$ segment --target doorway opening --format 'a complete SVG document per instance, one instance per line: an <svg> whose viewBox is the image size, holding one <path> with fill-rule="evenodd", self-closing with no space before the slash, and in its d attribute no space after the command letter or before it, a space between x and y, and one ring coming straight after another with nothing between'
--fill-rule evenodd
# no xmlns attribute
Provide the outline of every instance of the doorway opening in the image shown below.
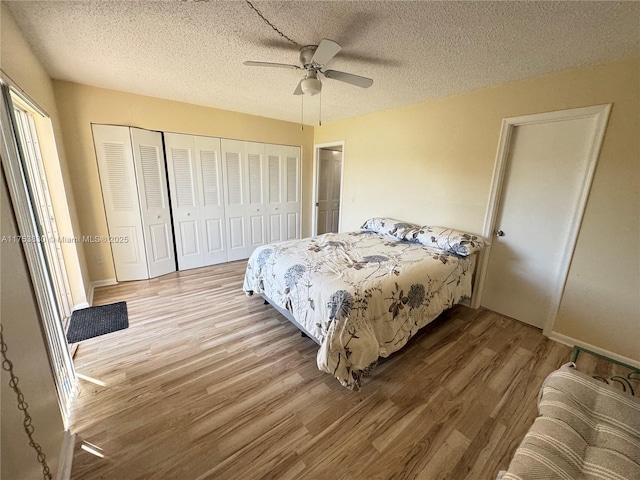
<svg viewBox="0 0 640 480"><path fill-rule="evenodd" d="M343 178L345 141L329 143L315 145L314 158L314 194L313 223L313 235L319 235L327 233L339 233L341 225L342 188Z"/></svg>

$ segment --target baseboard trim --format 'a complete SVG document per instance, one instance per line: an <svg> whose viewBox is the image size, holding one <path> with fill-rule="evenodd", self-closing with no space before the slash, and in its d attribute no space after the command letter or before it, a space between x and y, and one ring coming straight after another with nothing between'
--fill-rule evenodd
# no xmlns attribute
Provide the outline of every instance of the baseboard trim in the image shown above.
<svg viewBox="0 0 640 480"><path fill-rule="evenodd" d="M61 480L69 480L71 477L73 457L75 445L76 435L71 433L67 430L62 434L64 435L60 453L56 479Z"/></svg>
<svg viewBox="0 0 640 480"><path fill-rule="evenodd" d="M640 369L640 361L629 358L596 346L556 332L551 332L548 338L558 342L572 347L577 346L587 349L615 360Z"/></svg>
<svg viewBox="0 0 640 480"><path fill-rule="evenodd" d="M95 281L90 283L90 288L87 297L88 304L90 307L93 303L93 299L95 288L99 287L106 286L114 285L118 283L114 277L110 279L101 280Z"/></svg>

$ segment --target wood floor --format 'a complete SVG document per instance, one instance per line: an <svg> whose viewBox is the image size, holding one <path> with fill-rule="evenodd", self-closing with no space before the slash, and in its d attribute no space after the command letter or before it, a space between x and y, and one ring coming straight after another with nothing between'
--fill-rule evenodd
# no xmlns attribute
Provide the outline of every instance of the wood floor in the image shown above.
<svg viewBox="0 0 640 480"><path fill-rule="evenodd" d="M316 345L259 298L246 298L241 289L245 261L167 275L161 278L100 288L95 292L94 305L127 300L130 328L81 343L75 358L76 370L82 375L81 390L73 412L71 431L78 434L72 472L72 479L404 479L493 479L507 463L536 415L536 397L543 378L570 358L570 348L545 339L538 330L489 311L456 306L422 331L404 349L381 363L359 392L351 392L316 367Z"/></svg>

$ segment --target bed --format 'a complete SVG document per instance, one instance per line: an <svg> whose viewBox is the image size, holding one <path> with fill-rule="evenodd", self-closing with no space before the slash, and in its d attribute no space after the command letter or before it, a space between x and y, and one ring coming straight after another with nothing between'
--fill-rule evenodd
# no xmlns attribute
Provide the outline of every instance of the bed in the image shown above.
<svg viewBox="0 0 640 480"><path fill-rule="evenodd" d="M420 226L395 220L376 217L368 220L358 232L331 234L257 247L248 262L243 288L247 295L259 294L321 346L316 357L318 368L336 377L343 386L356 390L360 388L363 376L371 372L380 357L386 357L403 347L412 336L448 308L471 296L473 271L476 263L475 253L487 244L478 236L441 227Z"/></svg>

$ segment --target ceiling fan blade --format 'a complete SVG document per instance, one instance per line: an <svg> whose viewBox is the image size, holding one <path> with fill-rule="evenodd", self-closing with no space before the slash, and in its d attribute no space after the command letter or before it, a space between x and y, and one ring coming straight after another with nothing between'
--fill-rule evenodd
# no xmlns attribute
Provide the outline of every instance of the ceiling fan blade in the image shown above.
<svg viewBox="0 0 640 480"><path fill-rule="evenodd" d="M326 78L334 79L340 81L364 88L368 88L373 84L373 80L369 78L356 75L339 71L331 70L327 70L322 72Z"/></svg>
<svg viewBox="0 0 640 480"><path fill-rule="evenodd" d="M270 67L282 68L295 69L300 69L301 67L296 65L276 63L267 62L247 61L246 61L242 63L246 66Z"/></svg>
<svg viewBox="0 0 640 480"><path fill-rule="evenodd" d="M302 78L298 84L298 85L293 94L296 95L303 95L302 87L301 87L303 79Z"/></svg>
<svg viewBox="0 0 640 480"><path fill-rule="evenodd" d="M323 39L318 46L312 58L312 61L319 65L326 65L342 48L338 43L332 40L327 39Z"/></svg>

